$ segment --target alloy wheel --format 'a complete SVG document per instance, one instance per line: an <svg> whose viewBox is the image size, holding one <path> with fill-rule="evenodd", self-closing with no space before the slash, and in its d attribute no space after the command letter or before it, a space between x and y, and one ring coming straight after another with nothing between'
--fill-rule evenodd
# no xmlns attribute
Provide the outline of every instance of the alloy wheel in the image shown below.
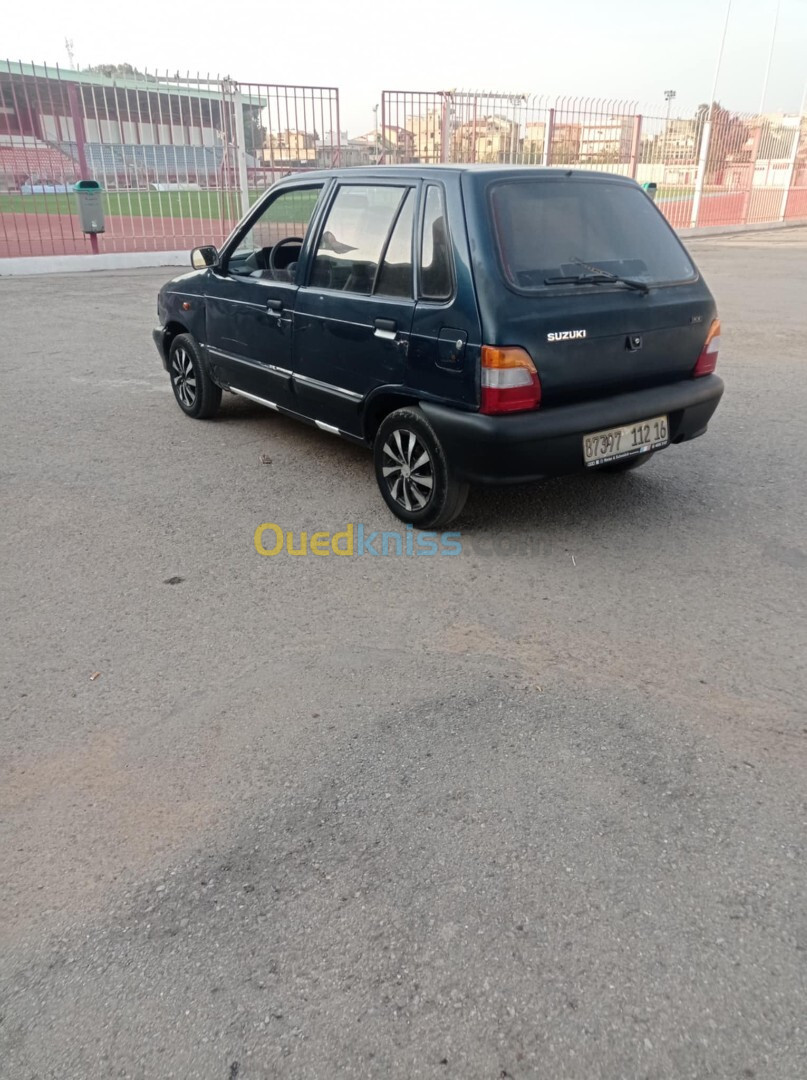
<svg viewBox="0 0 807 1080"><path fill-rule="evenodd" d="M196 398L196 378L193 367L192 359L187 349L180 347L175 350L172 359L172 379L177 397L181 404L187 409L193 408Z"/></svg>
<svg viewBox="0 0 807 1080"><path fill-rule="evenodd" d="M383 461L381 471L393 499L410 512L423 510L432 498L435 477L432 459L425 446L414 432L405 428L393 430L388 436L383 446Z"/></svg>

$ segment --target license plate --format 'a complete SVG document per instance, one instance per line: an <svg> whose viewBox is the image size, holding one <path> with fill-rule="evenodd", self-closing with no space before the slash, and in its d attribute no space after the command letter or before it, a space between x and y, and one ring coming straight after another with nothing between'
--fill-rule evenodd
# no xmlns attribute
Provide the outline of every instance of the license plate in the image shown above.
<svg viewBox="0 0 807 1080"><path fill-rule="evenodd" d="M663 415L620 427L600 431L588 434L583 437L583 450L585 466L589 467L649 452L667 445L669 441L669 428L667 415Z"/></svg>

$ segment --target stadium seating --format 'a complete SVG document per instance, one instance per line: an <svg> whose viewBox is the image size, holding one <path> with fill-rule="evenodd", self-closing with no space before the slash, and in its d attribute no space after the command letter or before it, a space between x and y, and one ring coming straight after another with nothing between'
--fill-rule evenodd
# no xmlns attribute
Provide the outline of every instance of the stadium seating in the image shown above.
<svg viewBox="0 0 807 1080"><path fill-rule="evenodd" d="M73 158L37 140L32 140L23 144L16 142L10 145L0 143L0 175L16 187L25 182L58 184L74 182L79 177Z"/></svg>
<svg viewBox="0 0 807 1080"><path fill-rule="evenodd" d="M222 166L223 148L185 145L163 145L104 143L86 143L85 156L92 175L112 186L144 186L149 182L198 182L208 185L216 184ZM78 161L77 143L67 142L59 144L63 152Z"/></svg>
<svg viewBox="0 0 807 1080"><path fill-rule="evenodd" d="M85 144L85 158L90 176L102 182L106 187L145 188L150 183L197 183L203 186L216 186L220 183L224 152L222 146L150 145L90 142ZM78 148L75 142L48 144L35 139L24 143L0 143L0 179L5 179L6 184L17 188L24 184L71 184L80 178ZM249 155L247 161L249 168L255 169L258 163Z"/></svg>

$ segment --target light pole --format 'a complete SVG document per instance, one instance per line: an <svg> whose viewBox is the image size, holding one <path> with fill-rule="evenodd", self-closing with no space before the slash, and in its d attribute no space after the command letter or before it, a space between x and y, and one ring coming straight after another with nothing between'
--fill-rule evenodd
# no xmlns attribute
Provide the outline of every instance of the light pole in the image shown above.
<svg viewBox="0 0 807 1080"><path fill-rule="evenodd" d="M807 81L805 84L797 119L796 129L788 162L788 172L784 184L779 220L784 222L786 215L786 209L790 191L794 176L799 147L801 140L802 119L807 109Z"/></svg>
<svg viewBox="0 0 807 1080"><path fill-rule="evenodd" d="M732 0L727 0L727 5L721 38L716 63L710 98L701 136L695 188L690 223L691 228L697 226L700 207L708 162L708 154L711 137L715 98L731 10Z"/></svg>
<svg viewBox="0 0 807 1080"><path fill-rule="evenodd" d="M760 117L763 111L771 67L781 4L781 0L777 0L770 46L768 56L763 83L759 109Z"/></svg>
<svg viewBox="0 0 807 1080"><path fill-rule="evenodd" d="M677 97L677 92L672 89L664 90L664 95L666 103L666 117L663 148L663 156L662 165L663 169L662 176L662 183L665 181L667 160L669 155L669 130L671 107L671 103Z"/></svg>
<svg viewBox="0 0 807 1080"><path fill-rule="evenodd" d="M373 105L374 119L375 152L375 159L374 164L378 164L379 156L379 139L378 118L379 104Z"/></svg>

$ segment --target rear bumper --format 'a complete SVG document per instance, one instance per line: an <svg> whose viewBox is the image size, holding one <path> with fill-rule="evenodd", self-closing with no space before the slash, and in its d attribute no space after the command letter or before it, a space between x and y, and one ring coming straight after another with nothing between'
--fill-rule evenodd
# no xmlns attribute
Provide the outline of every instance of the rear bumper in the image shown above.
<svg viewBox="0 0 807 1080"><path fill-rule="evenodd" d="M703 434L722 396L724 385L720 377L712 375L598 400L508 416L489 416L422 402L421 408L441 440L452 468L459 477L475 483L515 483L584 470L582 438L587 433L628 424L663 414L669 417L670 443L679 443Z"/></svg>

